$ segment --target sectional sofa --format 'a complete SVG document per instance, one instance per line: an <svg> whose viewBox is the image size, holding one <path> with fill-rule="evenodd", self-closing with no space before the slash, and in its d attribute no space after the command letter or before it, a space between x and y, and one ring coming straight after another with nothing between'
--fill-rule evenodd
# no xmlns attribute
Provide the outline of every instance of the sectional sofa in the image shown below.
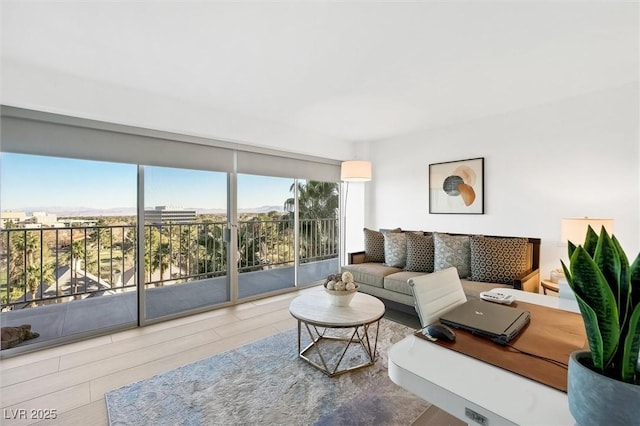
<svg viewBox="0 0 640 426"><path fill-rule="evenodd" d="M480 292L499 287L512 288L538 293L540 278L539 273L540 239L525 237L484 236L484 235L413 231L404 231L397 229L376 231L364 228L365 251L348 254L348 265L342 266L342 271L350 271L354 277L354 281L360 285L359 291L413 307L414 301L410 288L407 282L410 278L440 270L453 266L457 268L467 298L478 298Z"/></svg>

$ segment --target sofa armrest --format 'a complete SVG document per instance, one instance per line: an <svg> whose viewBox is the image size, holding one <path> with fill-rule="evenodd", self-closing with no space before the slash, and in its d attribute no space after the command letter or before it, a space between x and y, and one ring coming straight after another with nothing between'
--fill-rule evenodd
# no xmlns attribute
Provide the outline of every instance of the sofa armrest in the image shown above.
<svg viewBox="0 0 640 426"><path fill-rule="evenodd" d="M534 269L526 272L521 276L513 280L513 288L516 289L536 293L540 292L539 291L540 273L539 269Z"/></svg>
<svg viewBox="0 0 640 426"><path fill-rule="evenodd" d="M348 253L348 264L357 264L364 263L365 259L365 251L362 251L358 252Z"/></svg>

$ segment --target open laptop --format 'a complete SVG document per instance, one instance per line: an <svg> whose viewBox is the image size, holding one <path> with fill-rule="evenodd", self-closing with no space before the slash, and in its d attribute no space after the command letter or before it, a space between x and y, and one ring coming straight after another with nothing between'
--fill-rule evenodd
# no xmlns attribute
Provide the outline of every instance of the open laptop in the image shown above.
<svg viewBox="0 0 640 426"><path fill-rule="evenodd" d="M490 339L498 344L505 345L520 333L523 328L530 322L530 312L520 309L477 299L478 300L470 300L456 307L440 316L440 322L444 324L469 331L473 333Z"/></svg>

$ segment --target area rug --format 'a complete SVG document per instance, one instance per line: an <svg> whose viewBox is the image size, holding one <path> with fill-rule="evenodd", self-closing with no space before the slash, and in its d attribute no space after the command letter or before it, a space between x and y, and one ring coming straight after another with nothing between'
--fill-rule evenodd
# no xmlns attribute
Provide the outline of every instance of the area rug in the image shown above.
<svg viewBox="0 0 640 426"><path fill-rule="evenodd" d="M391 345L412 333L413 329L382 318L380 322L376 364L330 378L298 357L297 352L297 330L291 330L120 388L105 394L110 425L249 425L253 424L270 425L411 425L430 405L392 382L387 375L387 353ZM352 344L342 362L358 363L364 355L360 347ZM337 347L325 346L322 351L329 359L341 355Z"/></svg>

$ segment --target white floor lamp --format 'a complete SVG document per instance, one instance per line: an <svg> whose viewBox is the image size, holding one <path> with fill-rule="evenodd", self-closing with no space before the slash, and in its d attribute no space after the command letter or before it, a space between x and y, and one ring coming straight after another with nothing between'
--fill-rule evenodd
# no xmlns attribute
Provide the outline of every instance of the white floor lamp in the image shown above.
<svg viewBox="0 0 640 426"><path fill-rule="evenodd" d="M372 180L372 171L371 162L368 161L352 160L350 161L345 161L341 163L341 181L346 182L345 189L345 199L343 211L343 223L342 227L343 231L343 237L341 240L341 264L345 263L347 229L346 216L349 182L364 182Z"/></svg>

